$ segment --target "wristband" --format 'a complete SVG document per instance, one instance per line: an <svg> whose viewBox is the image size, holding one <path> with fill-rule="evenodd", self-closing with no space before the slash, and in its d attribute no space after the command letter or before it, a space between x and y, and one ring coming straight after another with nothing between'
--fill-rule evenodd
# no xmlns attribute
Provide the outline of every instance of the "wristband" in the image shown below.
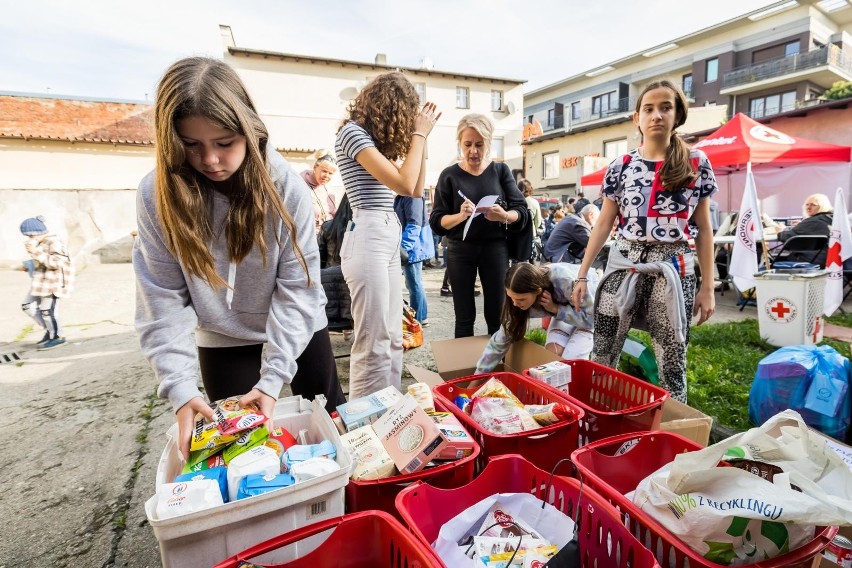
<svg viewBox="0 0 852 568"><path fill-rule="evenodd" d="M587 283L588 282L588 278L586 277L577 277L576 279L575 277L575 282L583 282Z"/></svg>
<svg viewBox="0 0 852 568"><path fill-rule="evenodd" d="M423 138L425 142L426 139L427 141L427 136L424 134L416 131L412 133L412 136L419 136Z"/></svg>

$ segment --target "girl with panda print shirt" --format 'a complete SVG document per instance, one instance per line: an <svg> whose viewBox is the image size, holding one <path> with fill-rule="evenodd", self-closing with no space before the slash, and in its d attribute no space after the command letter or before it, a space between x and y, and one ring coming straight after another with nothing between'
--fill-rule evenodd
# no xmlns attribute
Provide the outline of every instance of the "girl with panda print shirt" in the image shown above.
<svg viewBox="0 0 852 568"><path fill-rule="evenodd" d="M691 316L698 315L697 326L707 320L715 310L713 278L705 278L696 292L695 261L705 268L705 274L713 274L713 235L710 219L709 197L718 190L710 162L702 151L689 149L674 130L686 121L688 106L685 97L677 86L666 80L649 84L639 96L633 119L643 138L643 145L616 160L610 166L603 182L603 208L589 241L573 292L574 304L585 295L587 286L585 279L592 262L608 238L609 227L618 219L617 237L611 247L606 272L599 286L595 306L595 330L592 360L616 368L628 330L632 327L644 327L650 332L663 386L676 399L686 403L686 357ZM695 254L689 248L690 218L697 229Z"/></svg>

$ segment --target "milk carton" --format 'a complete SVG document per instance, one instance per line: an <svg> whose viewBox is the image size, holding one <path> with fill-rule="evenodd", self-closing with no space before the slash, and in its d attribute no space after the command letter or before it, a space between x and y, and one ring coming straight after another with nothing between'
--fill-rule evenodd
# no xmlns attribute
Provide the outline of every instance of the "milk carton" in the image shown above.
<svg viewBox="0 0 852 568"><path fill-rule="evenodd" d="M529 369L528 371L531 376L553 387L561 387L571 382L571 366L560 361L553 361Z"/></svg>
<svg viewBox="0 0 852 568"><path fill-rule="evenodd" d="M407 394L398 402L387 410L373 425L376 434L402 475L419 471L440 454L447 444L447 440L435 423L411 395Z"/></svg>
<svg viewBox="0 0 852 568"><path fill-rule="evenodd" d="M392 385L367 396L352 400L337 407L338 413L346 428L350 432L363 426L371 424L391 406L402 398L402 394Z"/></svg>

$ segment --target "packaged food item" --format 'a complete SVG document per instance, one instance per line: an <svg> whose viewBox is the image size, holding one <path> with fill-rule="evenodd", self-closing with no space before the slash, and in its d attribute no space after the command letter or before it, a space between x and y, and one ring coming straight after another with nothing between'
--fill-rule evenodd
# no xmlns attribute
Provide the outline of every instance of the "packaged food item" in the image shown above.
<svg viewBox="0 0 852 568"><path fill-rule="evenodd" d="M852 568L852 541L843 535L838 534L834 538L828 545L824 552L825 558L837 564L842 568Z"/></svg>
<svg viewBox="0 0 852 568"><path fill-rule="evenodd" d="M568 420L574 417L574 413L565 405L561 403L551 403L544 405L525 405L524 410L526 410L539 425L544 426L554 424L558 422Z"/></svg>
<svg viewBox="0 0 852 568"><path fill-rule="evenodd" d="M224 449L222 455L227 466L235 457L256 446L263 444L268 439L269 431L264 424L250 430L244 431L240 434L236 441L231 444Z"/></svg>
<svg viewBox="0 0 852 568"><path fill-rule="evenodd" d="M208 422L202 414L198 413L195 420L192 437L190 441L190 452L198 452L202 450L220 449L236 440L239 434L233 434L225 435L220 432L216 422Z"/></svg>
<svg viewBox="0 0 852 568"><path fill-rule="evenodd" d="M557 553L555 552L551 554L547 553L542 553L537 550L535 551L528 551L524 556L523 568L546 568L547 562Z"/></svg>
<svg viewBox="0 0 852 568"><path fill-rule="evenodd" d="M397 403L388 409L373 425L376 434L398 469L403 474L413 473L421 470L433 459L440 454L448 442L436 424L417 403L411 395L407 394Z"/></svg>
<svg viewBox="0 0 852 568"><path fill-rule="evenodd" d="M280 474L269 474L263 475L255 474L247 475L241 480L237 495L238 500L266 493L293 485L295 482L292 476L286 473Z"/></svg>
<svg viewBox="0 0 852 568"><path fill-rule="evenodd" d="M290 473L297 484L314 478L321 477L334 472L340 469L339 463L327 457L314 457L303 461L294 463L290 469Z"/></svg>
<svg viewBox="0 0 852 568"><path fill-rule="evenodd" d="M471 417L484 428L490 432L503 435L522 432L541 428L538 424L521 405L511 398L486 397L473 397L470 407Z"/></svg>
<svg viewBox="0 0 852 568"><path fill-rule="evenodd" d="M193 461L191 459L182 469L181 474L184 474L202 471L226 465L221 452L197 462L192 465L188 465Z"/></svg>
<svg viewBox="0 0 852 568"><path fill-rule="evenodd" d="M523 535L519 537L495 537L475 536L473 540L477 556L485 566L491 567L502 566L514 566L521 567L524 563L526 556L532 553L539 553L543 556L548 554L552 556L558 551L557 547L544 540Z"/></svg>
<svg viewBox="0 0 852 568"><path fill-rule="evenodd" d="M464 412L468 412L468 408L470 403L470 397L465 394L461 394L456 396L453 402L459 408Z"/></svg>
<svg viewBox="0 0 852 568"><path fill-rule="evenodd" d="M413 396L419 405L428 413L435 412L435 405L430 387L426 383L418 382L407 387L407 392Z"/></svg>
<svg viewBox="0 0 852 568"><path fill-rule="evenodd" d="M460 459L469 456L473 453L474 441L456 417L448 412L434 412L429 415L437 425L441 432L447 440L447 444L441 452L434 458L441 460L451 460Z"/></svg>
<svg viewBox="0 0 852 568"><path fill-rule="evenodd" d="M553 361L529 369L528 372L531 376L549 385L556 387L565 385L571 383L571 365L558 361Z"/></svg>
<svg viewBox="0 0 852 568"><path fill-rule="evenodd" d="M479 536L502 537L500 538L513 537L516 539L520 536L525 535L540 540L544 540L542 536L530 526L521 518L517 518L502 510L502 506L498 500L491 506L486 514L480 527L476 534Z"/></svg>
<svg viewBox="0 0 852 568"><path fill-rule="evenodd" d="M396 469L393 461L374 432L373 427L368 425L341 435L341 440L355 465L350 478L356 481L378 479L394 475Z"/></svg>
<svg viewBox="0 0 852 568"><path fill-rule="evenodd" d="M484 384L472 395L471 400L481 397L506 398L511 400L517 405L521 407L524 405L521 402L508 387L497 378L492 377Z"/></svg>
<svg viewBox="0 0 852 568"><path fill-rule="evenodd" d="M227 467L221 466L197 472L179 475L175 479L175 483L187 481L196 481L206 479L216 481L219 486L223 502L228 502Z"/></svg>
<svg viewBox="0 0 852 568"><path fill-rule="evenodd" d="M286 430L277 426L269 435L269 437L262 443L275 451L282 463L282 472L287 471L283 464L284 455L285 451L297 443L296 442L295 438Z"/></svg>
<svg viewBox="0 0 852 568"><path fill-rule="evenodd" d="M285 471L290 471L294 464L318 457L323 457L333 461L336 456L336 447L328 440L324 440L318 444L304 445L296 445L292 446L285 452L282 462Z"/></svg>
<svg viewBox="0 0 852 568"><path fill-rule="evenodd" d="M394 386L389 386L368 396L352 400L337 407L337 411L347 430L350 431L375 422L377 418L385 413L387 409L402 398L402 394Z"/></svg>
<svg viewBox="0 0 852 568"><path fill-rule="evenodd" d="M343 435L347 431L345 425L340 417L339 413L335 410L331 415L332 420L334 424L337 429L339 434Z"/></svg>
<svg viewBox="0 0 852 568"><path fill-rule="evenodd" d="M275 451L263 444L250 449L244 453L235 457L229 464L227 468L227 478L229 494L229 500L235 500L242 478L250 474L273 475L280 473L280 461Z"/></svg>
<svg viewBox="0 0 852 568"><path fill-rule="evenodd" d="M166 519L203 510L223 504L222 497L218 483L214 480L203 479L195 481L185 481L174 483L162 484L157 491L156 517L160 520Z"/></svg>
<svg viewBox="0 0 852 568"><path fill-rule="evenodd" d="M261 413L259 409L256 405L252 404L244 408L239 407L239 397L233 397L218 402L214 410L214 419L221 434L226 435L230 435L254 428L261 425L267 421L267 417Z"/></svg>

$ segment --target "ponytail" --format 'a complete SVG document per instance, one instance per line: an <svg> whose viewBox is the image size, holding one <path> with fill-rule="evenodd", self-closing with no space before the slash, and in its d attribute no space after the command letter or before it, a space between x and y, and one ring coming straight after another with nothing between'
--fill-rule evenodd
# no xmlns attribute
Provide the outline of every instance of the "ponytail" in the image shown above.
<svg viewBox="0 0 852 568"><path fill-rule="evenodd" d="M670 140L666 153L664 162L659 172L660 178L663 186L666 191L678 191L685 187L690 186L698 177L690 159L690 148L678 135L676 131L673 131Z"/></svg>

